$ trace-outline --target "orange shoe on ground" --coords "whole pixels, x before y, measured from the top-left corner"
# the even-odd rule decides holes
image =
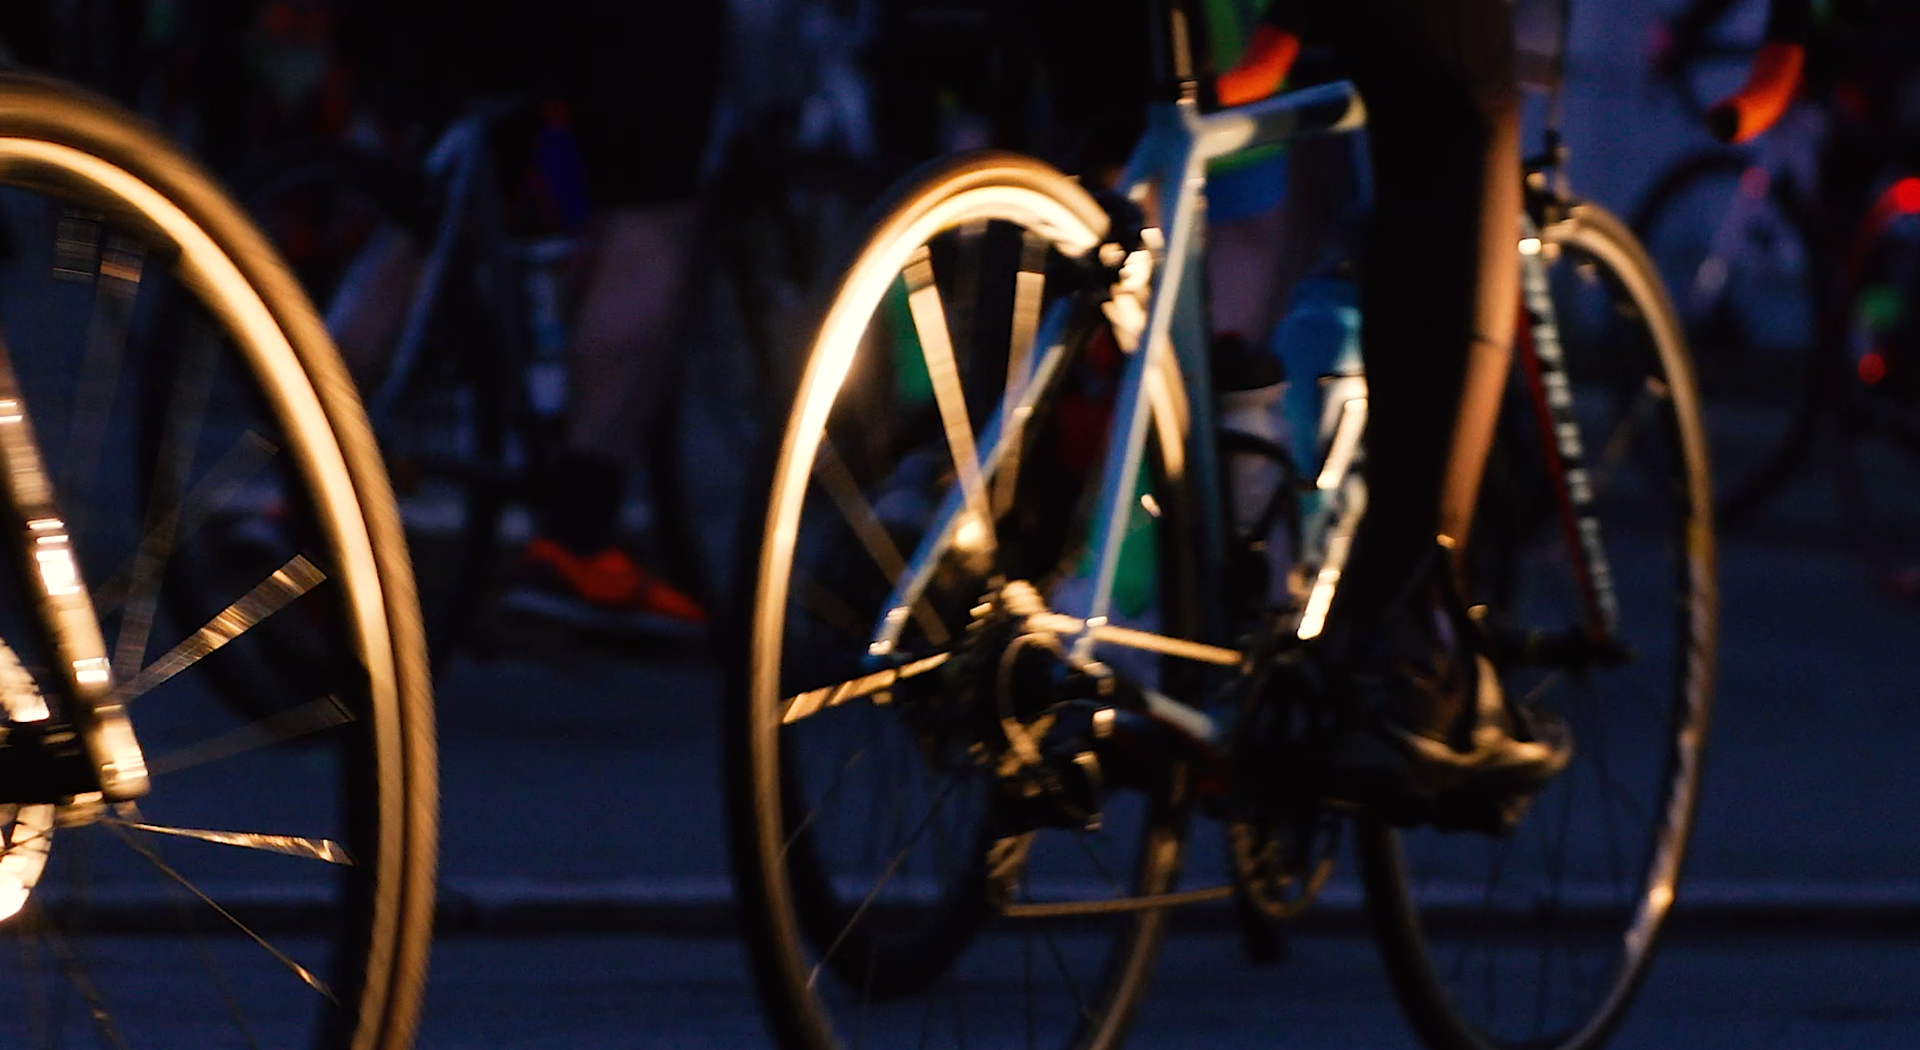
[[[615,545],[583,556],[548,538],[536,536],[522,552],[524,585],[513,588],[501,600],[506,609],[602,630],[691,638],[705,634],[707,612],[696,600],[640,565],[627,551]]]

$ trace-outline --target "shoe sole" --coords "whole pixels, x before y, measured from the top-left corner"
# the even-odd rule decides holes
[[[575,599],[527,590],[514,590],[501,596],[499,606],[501,612],[554,623],[578,630],[607,635],[684,643],[702,643],[708,638],[707,626],[643,610],[619,610],[593,608]]]

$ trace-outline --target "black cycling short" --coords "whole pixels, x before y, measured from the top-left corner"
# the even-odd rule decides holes
[[[1366,624],[1396,595],[1433,550],[1445,502],[1471,504],[1501,387],[1517,309],[1516,249],[1520,203],[1516,63],[1511,0],[1275,0],[1267,19],[1339,54],[1366,103],[1374,198],[1362,265],[1362,342],[1370,395],[1368,446],[1369,505],[1340,594],[1341,616],[1351,623]],[[1485,373],[1501,369],[1489,388]],[[1482,382],[1477,397],[1469,373]]]
[[[594,202],[600,207],[643,205],[686,199],[696,192],[723,69],[725,0],[557,0],[472,3],[467,0],[345,0],[339,39],[348,59],[375,91],[418,117],[437,123],[451,119],[475,99],[514,93],[565,99],[571,111]]]

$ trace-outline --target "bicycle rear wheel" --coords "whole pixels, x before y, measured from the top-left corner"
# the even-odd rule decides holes
[[[0,1020],[0,1037],[16,1045],[302,1045],[398,1050],[411,1043],[423,984],[432,913],[436,798],[432,711],[417,608],[398,517],[368,426],[319,320],[265,240],[200,170],[145,127],[92,97],[35,78],[0,76],[0,311],[10,424],[27,438],[43,472],[58,519],[0,522],[17,537],[64,523],[75,559],[52,577],[46,556],[0,559],[0,696],[14,734],[51,715],[56,725],[73,720],[77,695],[55,671],[72,638],[96,637],[143,752],[152,790],[136,802],[104,807],[97,796],[0,799],[11,832],[0,849],[0,894],[5,900],[0,976],[19,998]],[[90,613],[43,631],[27,600],[33,579],[85,594]],[[190,601],[174,601],[176,556],[220,521],[250,520],[215,557],[194,556]],[[246,704],[231,703],[220,667],[241,660],[253,668]],[[302,659],[267,659],[285,643]],[[155,429],[141,409],[165,405]]]
[[[1085,581],[1079,563],[1119,360],[1100,309],[1113,275],[1091,260],[1109,220],[1077,184],[1030,159],[989,153],[944,163],[908,185],[874,228],[843,280],[813,349],[773,475],[769,507],[740,573],[754,584],[726,725],[732,856],[749,946],[769,1024],[788,1048],[1025,1041],[1028,1046],[1117,1046],[1142,989],[1166,918],[1165,907],[1080,916],[1068,923],[1010,915],[1022,905],[1107,899],[1171,890],[1185,833],[1177,770],[1157,792],[1114,792],[1097,829],[1031,828],[1011,815],[1005,788],[1012,734],[1046,732],[1044,704],[1026,691],[1034,674],[991,610],[1005,580],[1025,580],[1050,599]],[[1159,519],[1142,518],[1139,536],[1158,542],[1158,594],[1140,595],[1174,632],[1191,628],[1177,543],[1187,497],[1164,468],[1149,482]],[[942,552],[896,614],[888,593],[909,578],[916,549]]]
[[[1362,826],[1359,839],[1368,903],[1394,987],[1417,1032],[1431,1046],[1456,1050],[1514,1047],[1593,1048],[1613,1032],[1643,976],[1676,892],[1692,821],[1711,702],[1717,617],[1714,547],[1705,440],[1684,338],[1651,265],[1619,221],[1583,204],[1540,234],[1549,269],[1529,274],[1529,307],[1539,314],[1537,292],[1549,292],[1586,470],[1577,475],[1543,409],[1554,384],[1517,383],[1490,466],[1469,562],[1476,598],[1493,610],[1486,620],[1506,690],[1564,719],[1574,734],[1573,764],[1541,793],[1510,837],[1498,839]],[[1567,494],[1584,481],[1592,486],[1591,516],[1580,521]],[[1534,323],[1539,356],[1549,357],[1551,331]],[[1618,604],[1612,612],[1595,592],[1609,581]]]

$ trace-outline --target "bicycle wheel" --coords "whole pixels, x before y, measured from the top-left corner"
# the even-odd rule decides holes
[[[1582,463],[1555,451],[1567,436],[1542,422],[1554,383],[1517,382],[1489,471],[1469,566],[1506,690],[1564,718],[1574,736],[1573,764],[1541,793],[1509,838],[1362,828],[1359,841],[1369,907],[1396,992],[1421,1038],[1439,1048],[1596,1047],[1614,1030],[1642,977],[1674,898],[1693,816],[1711,700],[1718,613],[1705,437],[1683,336],[1649,262],[1623,225],[1596,207],[1581,205],[1541,234],[1551,270],[1529,273],[1528,305],[1537,317],[1544,292],[1557,319],[1573,414],[1585,454]],[[1591,483],[1590,514],[1572,512],[1581,482]],[[1540,359],[1550,357],[1549,332],[1535,323]],[[1617,606],[1597,595],[1610,579]]]
[[[1849,307],[1846,317],[1846,359],[1851,394],[1865,422],[1915,449],[1920,449],[1920,311],[1915,308],[1920,288],[1920,178],[1901,178],[1882,188],[1858,229],[1848,264]]]
[[[1765,498],[1805,451],[1814,397],[1831,386],[1816,375],[1821,312],[1820,241],[1792,186],[1743,153],[1716,151],[1688,157],[1667,170],[1639,209],[1633,225],[1666,282],[1693,353],[1716,479],[1717,504],[1726,515],[1740,518]]]
[[[360,347],[348,365],[374,411],[376,432],[397,487],[419,577],[430,652],[438,662],[469,637],[493,579],[501,520],[512,487],[508,437],[518,389],[507,344],[517,316],[501,302],[518,300],[511,290],[482,303],[468,273],[474,234],[440,227],[431,188],[417,176],[353,153],[339,152],[293,159],[255,174],[240,195],[249,212],[282,253],[331,329],[381,330],[386,342]],[[433,270],[432,248],[443,237],[456,247]],[[428,279],[438,280],[431,298],[421,286]],[[385,325],[367,318],[380,311],[388,314]]]
[[[1117,1046],[1146,977],[1165,921],[1165,907],[1083,915],[1064,923],[1033,917],[1033,904],[1079,905],[1171,889],[1185,831],[1177,770],[1156,790],[1113,792],[1096,829],[1030,826],[1009,813],[1010,734],[1044,734],[1055,711],[1040,699],[1053,657],[1024,661],[991,597],[1005,580],[1026,580],[1051,601],[1084,584],[1084,536],[1120,359],[1100,308],[1115,275],[1093,259],[1109,220],[1078,185],[1029,158],[989,153],[946,162],[906,185],[854,258],[817,337],[774,471],[765,520],[740,574],[754,585],[729,712],[727,781],[736,884],[763,1004],[782,1045],[813,1050],[849,1045],[961,1045],[1024,1038],[1029,1045]],[[1116,604],[1178,631],[1192,627],[1178,542],[1188,498],[1165,467],[1148,472],[1147,508],[1132,530],[1158,576]],[[902,590],[908,613],[887,613],[917,547],[940,553],[922,587]],[[881,623],[898,625],[891,641],[875,633]]]
[[[112,105],[40,79],[0,76],[0,322],[10,423],[27,443],[9,445],[10,489],[37,475],[58,515],[23,522],[29,504],[15,501],[0,528],[19,538],[65,523],[74,559],[0,558],[0,686],[15,745],[50,711],[55,728],[75,719],[76,695],[56,670],[75,639],[95,638],[144,754],[151,791],[136,802],[102,806],[99,795],[10,776],[0,813],[12,830],[0,852],[1,974],[19,998],[0,1020],[0,1038],[21,1046],[306,1045],[397,1050],[411,1043],[424,978],[432,911],[436,805],[433,717],[417,609],[397,512],[365,419],[317,316],[259,233],[195,165]],[[206,620],[182,619],[171,555],[235,514],[254,520],[222,558],[193,562],[220,577],[193,581],[196,596],[225,593]],[[29,598],[36,577],[84,611],[43,630]],[[258,669],[245,713],[223,696],[219,665],[244,659]],[[315,657],[289,667],[260,657],[267,626]],[[152,398],[170,407],[154,442],[138,408]]]

